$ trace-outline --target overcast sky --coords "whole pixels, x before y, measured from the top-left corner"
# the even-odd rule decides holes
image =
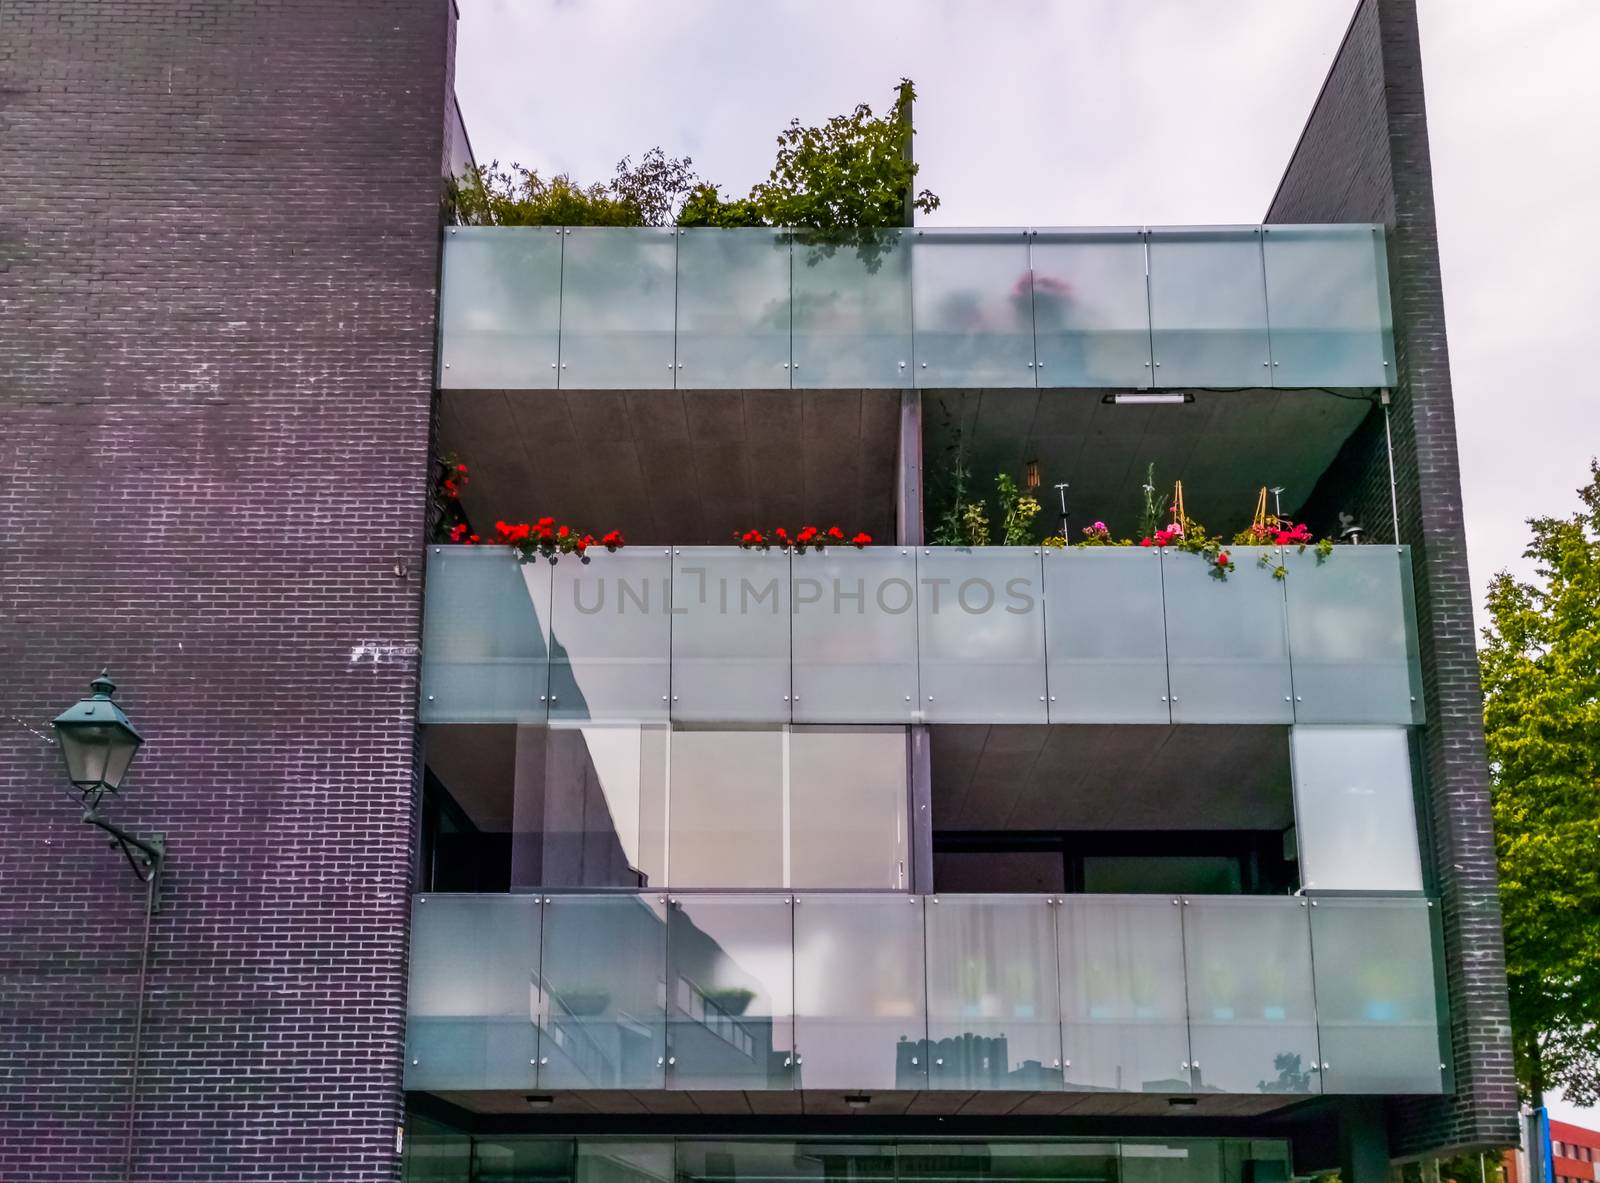
[[[919,179],[944,199],[929,225],[1090,225],[1247,223],[1261,220],[1354,7],[1351,0],[713,0],[462,0],[456,87],[477,155],[597,181],[610,177],[617,159],[659,145],[739,195],[771,167],[775,134],[793,115],[812,125],[863,100],[882,110],[901,75],[916,79]],[[1593,321],[1600,312],[1600,150],[1599,4],[1588,0],[1419,0],[1472,576],[1480,592],[1497,569],[1524,570],[1525,517],[1571,512],[1600,438]]]

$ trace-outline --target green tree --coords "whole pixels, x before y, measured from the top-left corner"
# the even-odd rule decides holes
[[[528,226],[635,226],[672,224],[685,197],[698,183],[690,158],[669,158],[658,146],[644,153],[636,164],[629,156],[619,162],[609,183],[582,186],[563,173],[547,180],[533,170],[514,162],[507,170],[495,160],[452,180],[447,187],[447,209],[455,222],[470,225]]]
[[[1600,1101],[1600,465],[1592,461],[1590,483],[1578,492],[1583,506],[1570,518],[1530,518],[1532,541],[1524,555],[1536,561],[1536,579],[1519,581],[1503,570],[1493,578],[1486,602],[1491,619],[1480,653],[1516,1065],[1520,1085],[1537,1104],[1547,1090],[1558,1087],[1576,1104]]]

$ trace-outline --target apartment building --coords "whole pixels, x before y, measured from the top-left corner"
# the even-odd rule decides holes
[[[441,226],[440,179],[467,158],[452,91],[454,13],[437,1],[188,5],[124,0],[83,9],[20,4],[1,55],[10,290],[0,342],[8,423],[3,712],[11,720],[0,790],[24,840],[8,859],[3,1171],[32,1179],[332,1179],[484,1180],[1001,1179],[1259,1183],[1339,1169],[1347,1183],[1383,1179],[1394,1160],[1515,1141],[1516,1111],[1415,12],[1405,0],[1363,0],[1261,224],[1230,227],[896,229],[834,239],[779,229]],[[36,731],[105,666],[147,741],[116,811],[169,845],[145,971],[142,898],[56,793],[58,758]],[[1044,505],[1031,526],[951,534],[949,515],[1004,473]]]

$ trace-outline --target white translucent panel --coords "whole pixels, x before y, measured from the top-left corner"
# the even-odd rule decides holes
[[[1182,1092],[1191,1085],[1184,969],[1181,907],[1166,896],[1066,897],[1058,912],[1066,1089],[1083,1091]]]
[[[1055,723],[1170,723],[1166,643],[1160,551],[1149,548],[1076,547],[1044,549],[1045,626],[1050,722]]]
[[[1297,839],[1303,887],[1308,890],[1421,891],[1423,886],[1414,802],[1410,740],[1405,727],[1296,726],[1290,729]]]
[[[926,909],[929,1038],[932,1057],[929,1088],[1029,1091],[1058,1089],[1062,1086],[1060,992],[1057,967],[1055,903],[1050,896],[960,896],[931,896]]]
[[[445,237],[440,288],[440,388],[547,389],[556,387],[559,349],[562,236],[558,227],[453,227]]]
[[[602,550],[583,560],[575,555],[563,555],[554,566],[551,615],[549,711],[551,719],[638,722],[665,720],[669,714],[671,557],[661,548],[638,548],[609,553]]]
[[[911,241],[915,368],[915,384],[920,387],[1031,387],[1035,385],[1032,289],[1026,233],[1017,231],[918,230]]]
[[[1422,723],[1420,659],[1411,597],[1409,548],[1375,545],[1337,547],[1325,558],[1310,550],[1285,550],[1287,608],[1297,721],[1316,723]]]
[[[739,730],[675,729],[670,737],[669,879],[674,888],[777,888],[785,885],[787,849],[785,839],[785,735],[779,728]]]
[[[905,231],[893,229],[881,231],[862,231],[841,241],[797,230],[792,249],[792,385],[797,388],[902,388],[912,386],[911,248]]]
[[[1213,566],[1202,556],[1171,550],[1163,551],[1162,564],[1172,723],[1287,723],[1294,719],[1283,583],[1259,563],[1263,547],[1229,547],[1235,570],[1225,579],[1216,578]],[[1268,547],[1269,562],[1277,559],[1279,551]]]
[[[673,1088],[722,1090],[789,1089],[794,1082],[792,905],[786,895],[673,896],[670,904],[668,943],[668,1085]]]
[[[1036,231],[1030,245],[1038,377],[1040,387],[1148,386],[1151,382],[1152,363],[1144,236],[1140,230]]]
[[[916,556],[912,548],[888,547],[844,548],[795,555],[791,562],[793,634],[792,717],[797,722],[833,722],[846,723],[911,722],[918,696]]]
[[[726,547],[683,547],[674,550],[672,586],[673,605],[671,710],[673,719],[691,721],[788,721],[790,717],[790,559],[783,550],[743,550]]]
[[[796,1049],[802,1058],[799,1083],[807,1089],[919,1089],[926,1086],[928,1066],[924,963],[923,896],[830,894],[797,896],[794,914]]]
[[[412,913],[405,1086],[410,1089],[527,1089],[535,1084],[541,907],[539,897],[507,895],[428,895],[415,898]]]
[[[654,895],[554,896],[546,904],[541,962],[540,1089],[661,1089],[665,1082],[666,908],[664,897]]]
[[[1271,385],[1265,292],[1259,227],[1152,229],[1149,236],[1149,280],[1151,325],[1155,365],[1154,384],[1165,387],[1200,386],[1226,387]]]
[[[1239,1093],[1314,1093],[1320,1091],[1307,901],[1292,897],[1187,897],[1183,906],[1187,990],[1194,1089]]]
[[[1323,1087],[1327,1093],[1434,1094],[1444,1091],[1444,1057],[1441,1044],[1441,998],[1436,971],[1436,909],[1425,899],[1323,899],[1310,911],[1321,1056],[1325,1064]]]
[[[921,710],[929,722],[1045,722],[1047,718],[1044,651],[1044,605],[1040,551],[1031,547],[939,548],[923,548],[918,554],[918,606]]]
[[[786,389],[790,384],[790,251],[788,231],[762,228],[694,228],[678,230],[676,346],[678,388]]]
[[[908,887],[907,834],[908,749],[905,728],[795,728],[789,733],[789,784],[790,886],[802,888],[902,890]]]
[[[677,234],[670,228],[578,227],[563,231],[564,251],[562,276],[560,386],[569,389],[646,389],[673,388],[676,358],[674,351]]]
[[[1348,225],[1269,226],[1262,228],[1266,287],[1271,326],[1272,374],[1276,386],[1393,387],[1394,363],[1385,242],[1381,226],[1358,224]]]
[[[543,722],[547,712],[548,655],[546,631],[551,601],[551,567],[543,559],[524,564],[507,548],[450,545],[428,547],[423,629],[421,722]]]

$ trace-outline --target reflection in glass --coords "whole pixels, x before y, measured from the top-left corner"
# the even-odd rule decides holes
[[[1092,899],[1072,896],[1063,901],[1058,914],[1062,980],[1063,1036],[1067,1088],[1165,1092],[1188,1091],[1191,1081],[1184,1065],[1190,1061],[1184,979],[1184,959],[1181,908],[1165,897],[1110,896]]]
[[[1435,1094],[1443,1090],[1439,995],[1434,977],[1435,909],[1424,899],[1367,900],[1324,898],[1310,911],[1321,1053],[1328,1066],[1324,1087],[1330,1093]]]
[[[1110,1143],[1074,1142],[1039,1142],[1027,1143],[994,1141],[990,1142],[941,1142],[925,1144],[903,1143],[898,1148],[898,1179],[903,1183],[969,1183],[991,1179],[998,1183],[1118,1183],[1117,1145]]]
[[[658,1141],[615,1139],[580,1139],[577,1144],[574,1183],[672,1183],[674,1176],[674,1145],[670,1140]]]
[[[670,228],[578,227],[563,230],[564,254],[562,277],[560,386],[567,389],[671,389],[674,385],[675,358],[674,332],[677,234]]]
[[[769,1183],[781,1180],[850,1181],[894,1180],[895,1148],[893,1144],[859,1144],[825,1141],[812,1143],[769,1140],[723,1141],[684,1141],[677,1143],[679,1183]]]
[[[1045,680],[1043,591],[1040,552],[1031,547],[941,548],[923,548],[918,555],[918,607],[921,709],[929,722],[1045,722],[1047,718]]]
[[[907,740],[905,728],[794,728],[789,735],[790,887],[803,888],[906,889],[907,884]]]
[[[1044,599],[1049,695],[1049,718],[1052,723],[1169,723],[1167,645],[1161,621],[1163,610],[1161,553],[1153,549],[1075,547],[1044,549]]]
[[[674,887],[756,888],[784,886],[788,852],[785,846],[785,734],[779,727],[738,731],[681,729],[673,731],[670,742],[670,880]]]
[[[869,547],[861,549],[841,548],[795,555],[791,562],[793,618],[793,717],[796,722],[874,723],[911,721],[918,693],[916,588],[916,556],[910,547]]]
[[[422,660],[421,722],[537,722],[545,719],[549,668],[545,631],[551,604],[551,565],[541,560],[521,565],[510,550],[498,547],[435,546],[428,549]]]
[[[671,669],[673,719],[713,722],[750,721],[788,722],[790,718],[790,562],[787,550],[742,550],[723,547],[683,547],[674,549],[672,586],[673,610]]]
[[[1394,384],[1393,350],[1384,237],[1380,227],[1364,225],[1264,226],[1263,243],[1267,297],[1271,315],[1271,341],[1274,383],[1279,386],[1387,387]]]
[[[1401,727],[1328,727],[1297,725],[1290,732],[1298,847],[1305,890],[1421,891],[1423,887],[1412,777],[1409,731]]]
[[[912,385],[911,249],[901,229],[859,232],[859,237],[839,243],[797,230],[792,259],[793,329],[793,387],[862,388],[908,387]]]
[[[1286,898],[1192,897],[1183,906],[1188,1005],[1195,1085],[1198,1090],[1238,1093],[1313,1093],[1319,1091],[1317,1034],[1313,1001],[1307,901]]]
[[[539,961],[541,912],[538,897],[499,895],[430,895],[417,897],[413,903],[405,1083],[409,1089],[527,1088],[533,1086],[537,1049],[535,984]]]
[[[472,1169],[470,1176],[463,1176],[462,1183],[565,1183],[573,1178],[573,1142],[568,1139],[545,1139],[489,1136],[473,1138]]]
[[[562,237],[558,227],[452,227],[445,239],[440,292],[440,389],[550,389],[556,387],[559,340]]]
[[[554,564],[550,624],[550,719],[643,722],[668,718],[670,627],[670,556],[653,548],[594,554],[586,558],[568,554]]]
[[[763,228],[692,228],[678,230],[677,275],[677,383],[680,388],[787,388],[790,384],[790,250],[787,231]]]
[[[1060,1005],[1057,965],[1055,904],[1048,896],[938,896],[930,898],[926,910],[929,1034],[931,1056],[930,1087],[1023,1090],[1059,1089],[1062,1083]]]
[[[664,899],[655,895],[554,896],[546,902],[540,983],[540,1089],[661,1089],[665,1081],[666,915]]]
[[[1148,386],[1151,382],[1151,349],[1144,239],[1139,230],[1036,231],[1030,247],[1039,386],[1044,387]]]
[[[786,896],[678,896],[672,898],[669,915],[667,997],[669,1080],[672,1087],[714,1089],[785,1089],[793,1087],[793,958],[790,902]]]
[[[912,280],[916,385],[936,387],[1030,387],[1035,385],[1032,290],[1026,233],[1019,231],[964,231],[918,230],[912,242]]]
[[[1122,1183],[1217,1183],[1222,1179],[1220,1144],[1209,1140],[1183,1140],[1160,1143],[1148,1142],[1125,1142],[1121,1147]]]
[[[1259,227],[1175,228],[1152,230],[1149,237],[1149,276],[1150,308],[1156,386],[1266,386],[1271,385],[1266,303]]]
[[[796,1049],[802,1058],[799,1085],[809,1089],[921,1089],[927,1085],[923,896],[837,894],[798,896],[794,911]]]
[[[1294,719],[1283,583],[1257,563],[1263,547],[1230,547],[1236,569],[1225,581],[1213,577],[1210,565],[1200,556],[1166,549],[1162,561],[1172,723],[1246,722],[1287,723]]]

